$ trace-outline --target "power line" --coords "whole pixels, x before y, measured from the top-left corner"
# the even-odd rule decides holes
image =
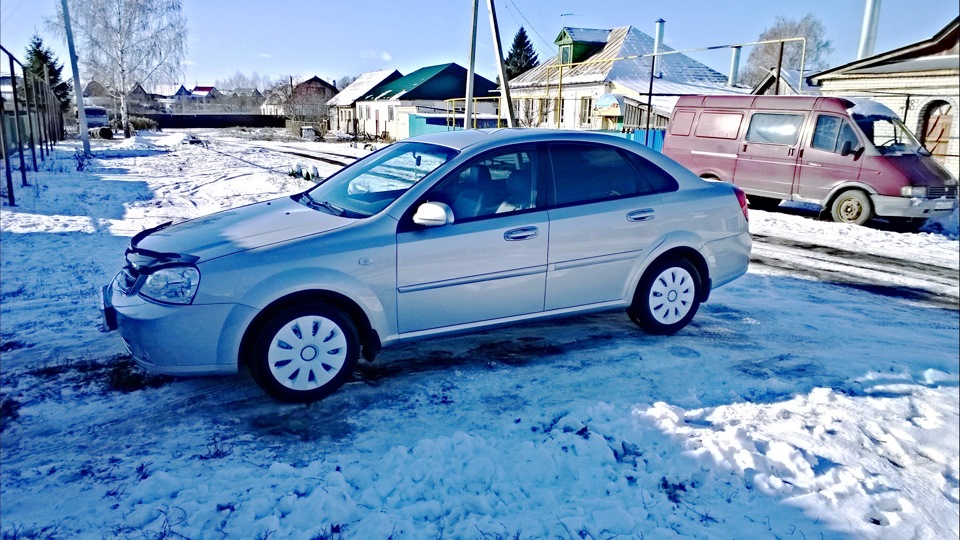
[[[553,44],[544,39],[534,26],[526,17],[513,0],[507,0],[526,23],[526,27],[533,31],[533,32],[546,46],[548,51],[548,55],[553,54]],[[518,21],[511,11],[511,15],[519,26],[525,26]],[[538,51],[539,54],[543,54],[543,51]]]

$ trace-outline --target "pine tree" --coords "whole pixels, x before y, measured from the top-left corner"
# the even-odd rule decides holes
[[[45,47],[41,38],[35,34],[31,39],[26,54],[25,70],[35,76],[42,81],[44,77],[44,66],[46,66],[50,84],[55,95],[60,101],[62,110],[66,111],[70,105],[70,94],[73,90],[71,82],[62,80],[63,67],[49,47]],[[28,76],[26,84],[27,91],[32,92],[32,80]]]
[[[514,38],[512,46],[505,61],[506,67],[506,71],[508,79],[512,79],[530,69],[539,65],[539,61],[533,46],[528,37],[523,27],[520,27]]]

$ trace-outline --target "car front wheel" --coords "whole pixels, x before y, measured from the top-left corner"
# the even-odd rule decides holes
[[[289,402],[307,402],[319,400],[333,392],[348,380],[358,360],[360,345],[357,331],[351,320],[339,310],[330,306],[304,304],[287,308],[270,317],[263,325],[256,340],[250,368],[253,378],[264,391],[278,400]]]
[[[694,265],[686,260],[680,259],[671,261],[660,262],[648,269],[641,279],[632,304],[628,310],[631,319],[639,326],[649,333],[661,335],[673,334],[685,327],[694,317],[700,305],[700,292],[701,282],[699,274]]]

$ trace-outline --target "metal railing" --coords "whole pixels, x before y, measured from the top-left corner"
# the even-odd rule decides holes
[[[12,159],[18,158],[22,186],[28,186],[26,152],[29,152],[30,166],[34,172],[39,171],[37,153],[44,162],[56,143],[64,139],[64,123],[60,101],[52,90],[46,65],[42,77],[25,69],[24,64],[0,44],[0,75],[9,79],[9,92],[6,83],[0,96],[0,142],[6,182],[3,190],[9,206],[15,206]],[[3,73],[8,66],[10,73]]]

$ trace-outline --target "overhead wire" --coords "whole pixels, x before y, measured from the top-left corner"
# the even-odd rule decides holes
[[[553,44],[544,39],[533,24],[526,17],[516,4],[514,0],[506,0],[520,16],[525,21],[526,25],[520,23],[510,8],[510,6],[505,4],[505,6],[518,26],[528,28],[538,37],[540,41],[546,45],[546,57],[549,57],[555,54],[554,48]],[[544,51],[538,49],[537,51],[538,55],[543,55]]]

